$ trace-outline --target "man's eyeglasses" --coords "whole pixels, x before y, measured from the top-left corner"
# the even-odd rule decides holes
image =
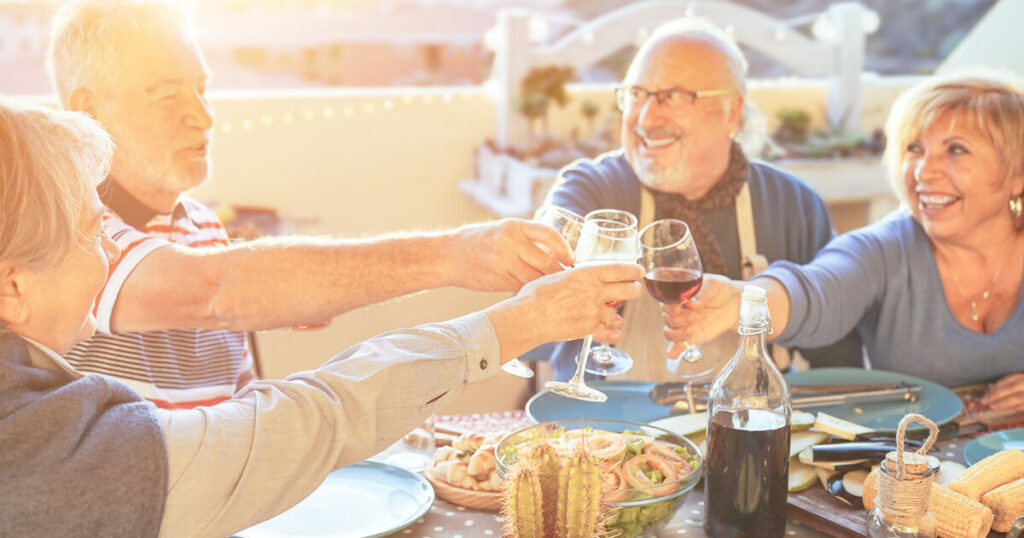
[[[619,109],[623,111],[641,107],[652,97],[660,106],[664,106],[674,110],[682,110],[693,106],[698,98],[727,95],[736,92],[736,89],[724,89],[704,90],[695,92],[679,88],[671,88],[655,91],[650,90],[634,85],[616,88],[615,92]]]

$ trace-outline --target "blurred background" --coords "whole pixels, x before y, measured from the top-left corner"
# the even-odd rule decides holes
[[[766,136],[753,152],[804,179],[825,197],[839,232],[868,224],[896,207],[879,160],[881,126],[896,95],[920,76],[983,64],[1024,74],[1024,33],[1014,26],[1024,19],[1023,0],[938,0],[837,2],[824,0],[647,1],[589,0],[193,0],[191,4],[212,76],[208,95],[216,117],[211,144],[212,175],[193,195],[215,208],[237,238],[293,232],[358,237],[400,230],[435,229],[506,216],[530,216],[562,165],[618,146],[618,115],[611,95],[638,46],[659,23],[674,17],[702,16],[734,34],[750,61],[750,100],[762,111]],[[487,306],[504,296],[444,288],[364,308],[315,329],[266,331],[256,337],[265,375],[276,377],[315,366],[347,345],[390,329],[452,318]],[[0,92],[54,105],[45,66],[50,18],[62,2],[54,0],[0,0]],[[528,381],[501,374],[495,379],[472,386],[446,413],[518,409],[537,388]]]

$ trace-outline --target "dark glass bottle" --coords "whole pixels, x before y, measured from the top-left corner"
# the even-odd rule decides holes
[[[747,285],[743,292],[739,323],[740,345],[734,356],[714,381],[709,394],[705,488],[706,499],[704,529],[709,537],[781,537],[785,533],[791,414],[791,399],[788,385],[772,361],[765,345],[765,333],[769,330],[770,321],[765,292],[762,288]]]

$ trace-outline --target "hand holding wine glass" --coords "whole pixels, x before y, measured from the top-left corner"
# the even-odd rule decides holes
[[[692,235],[686,222],[675,219],[666,219],[652,222],[640,232],[641,263],[645,271],[645,284],[652,297],[664,304],[682,304],[694,296],[701,288],[703,281],[702,263]],[[692,378],[709,372],[715,365],[705,363],[699,347],[686,343],[678,359],[670,354],[666,364],[670,372],[681,377]]]
[[[559,233],[569,246],[571,250],[575,250],[582,229],[583,221],[582,217],[571,211],[558,206],[548,205],[538,209],[534,220],[550,227]],[[525,378],[532,378],[534,374],[533,370],[517,358],[514,358],[502,365],[502,369],[507,373]]]
[[[576,251],[576,267],[619,262],[635,263],[637,254],[636,229],[635,224],[628,226],[618,221],[601,218],[600,212],[593,212],[586,217]],[[584,339],[574,376],[567,382],[548,382],[544,385],[548,390],[567,397],[596,402],[607,401],[607,395],[586,385],[584,376],[590,351],[590,346],[593,336],[588,334]]]

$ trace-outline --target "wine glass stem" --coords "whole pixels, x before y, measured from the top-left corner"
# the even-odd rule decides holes
[[[574,376],[571,382],[580,382],[584,379],[586,363],[590,353],[590,347],[593,339],[593,335],[588,335],[584,338],[582,347],[577,362],[577,368]]]

